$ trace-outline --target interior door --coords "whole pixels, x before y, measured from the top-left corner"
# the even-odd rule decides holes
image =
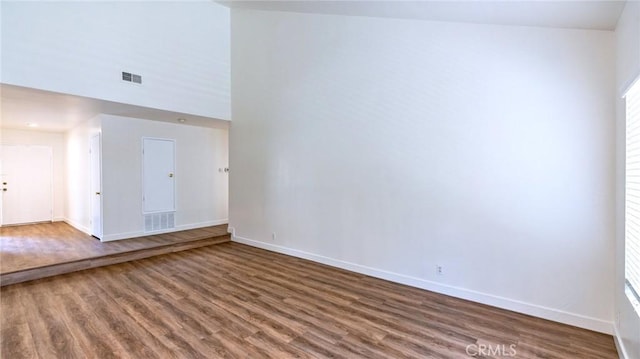
[[[160,212],[168,212],[175,211],[175,140],[147,138],[143,138],[143,209],[144,213]]]
[[[8,145],[2,145],[2,172],[1,176],[2,186],[2,225],[9,225],[51,221],[52,217],[53,194],[52,187],[52,148],[44,146]]]
[[[90,140],[90,179],[91,213],[91,234],[98,239],[102,239],[102,205],[101,168],[101,150],[100,135],[95,135]]]

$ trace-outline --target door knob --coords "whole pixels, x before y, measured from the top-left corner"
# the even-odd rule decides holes
[[[9,190],[6,188],[1,189],[4,191],[5,191]]]
[[[169,175],[167,175],[171,178],[175,176],[174,175],[173,173],[169,173]]]
[[[101,192],[97,192],[94,194],[99,195],[101,194]]]

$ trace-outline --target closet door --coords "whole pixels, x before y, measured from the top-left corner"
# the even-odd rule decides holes
[[[175,140],[167,139],[143,138],[143,209],[144,213],[164,212],[170,212],[175,211]]]

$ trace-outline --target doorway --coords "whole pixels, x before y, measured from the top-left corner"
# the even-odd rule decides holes
[[[10,145],[2,145],[2,171],[0,175],[2,199],[2,211],[1,226],[52,221],[53,195],[53,179],[52,148],[48,146]]]
[[[90,155],[90,191],[91,201],[90,205],[91,211],[91,235],[99,239],[102,239],[103,232],[102,227],[102,198],[101,153],[101,139],[100,135],[95,135],[90,140],[90,147],[89,151]]]

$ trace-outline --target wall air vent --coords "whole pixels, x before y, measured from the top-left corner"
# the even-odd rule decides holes
[[[144,232],[152,232],[175,228],[175,212],[166,212],[164,213],[158,213],[146,214],[144,218]]]
[[[126,72],[122,72],[122,80],[124,81],[136,83],[140,84],[142,83],[142,79],[141,75],[134,74]]]

